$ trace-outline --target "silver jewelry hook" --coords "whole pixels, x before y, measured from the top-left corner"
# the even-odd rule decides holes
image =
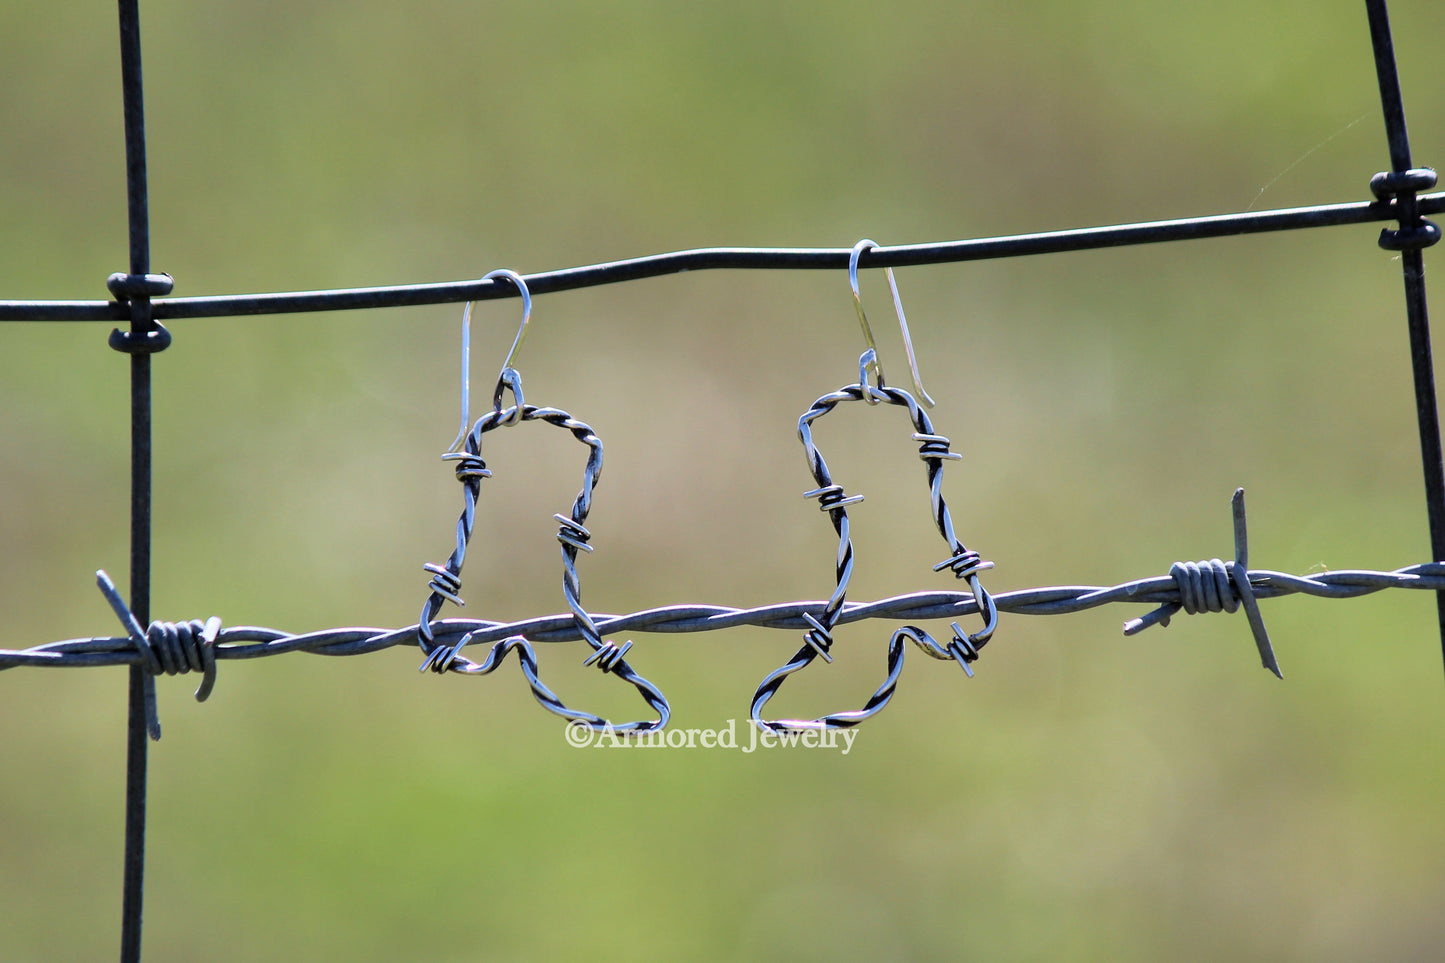
[[[461,421],[458,436],[447,451],[448,455],[460,451],[470,425],[469,407],[470,357],[470,326],[472,309],[475,302],[471,300],[465,304],[462,329],[461,376]],[[508,280],[519,290],[523,305],[523,317],[516,336],[509,351],[499,376],[498,389],[502,388],[517,352],[524,339],[529,324],[532,306],[530,291],[521,275],[509,269],[498,269],[485,275],[482,280],[501,278]],[[496,397],[500,399],[500,389]]]
[[[848,270],[849,280],[856,311],[867,347],[860,359],[860,385],[867,388],[867,371],[872,368],[876,381],[875,386],[881,388],[885,386],[881,363],[878,358],[876,344],[862,303],[858,278],[859,259],[863,251],[879,247],[876,242],[866,238],[857,242],[851,251]],[[887,267],[885,272],[890,288],[914,387],[919,400],[929,409],[936,404],[923,387],[899,291],[892,267]],[[868,404],[876,404],[877,400],[869,393],[866,397]]]

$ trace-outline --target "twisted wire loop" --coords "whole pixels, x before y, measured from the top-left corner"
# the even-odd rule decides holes
[[[1283,678],[1258,606],[1248,566],[1248,542],[1244,490],[1240,488],[1235,491],[1231,502],[1234,527],[1235,559],[1227,563],[1217,558],[1204,562],[1174,562],[1168,575],[1177,590],[1177,600],[1166,601],[1153,611],[1124,625],[1124,635],[1133,635],[1155,624],[1167,626],[1172,616],[1182,609],[1187,614],[1227,612],[1232,614],[1242,606],[1245,611],[1262,665],[1277,677]]]
[[[141,298],[161,297],[170,294],[174,287],[174,279],[168,274],[137,274],[115,273],[107,278],[107,287],[118,302],[129,302]],[[144,334],[113,328],[108,340],[109,347],[117,351],[134,355],[157,353],[166,349],[172,342],[172,334],[158,321],[152,318]]]
[[[145,705],[148,732],[151,739],[158,742],[161,734],[153,677],[160,674],[174,675],[197,671],[204,673],[202,680],[194,695],[198,702],[204,702],[212,692],[216,679],[216,642],[221,629],[221,619],[214,616],[204,622],[194,620],[178,623],[154,621],[144,630],[120,595],[113,582],[104,571],[97,571],[97,585],[127,632],[127,639],[139,654],[141,664],[146,672]]]
[[[998,608],[993,596],[981,585],[978,574],[993,566],[963,545],[955,533],[951,515],[942,494],[943,462],[962,458],[949,450],[949,438],[935,433],[929,417],[909,391],[880,385],[873,386],[860,376],[860,382],[821,397],[800,417],[798,429],[817,487],[803,496],[818,499],[820,509],[827,513],[839,537],[835,589],[819,615],[804,611],[804,644],[786,664],[773,671],[759,685],[750,704],[750,719],[764,731],[850,727],[882,710],[891,698],[902,665],[905,637],[936,657],[956,660],[971,677],[971,664],[997,628]],[[843,614],[855,562],[847,506],[864,500],[862,495],[848,496],[841,485],[836,484],[812,436],[812,424],[844,401],[861,401],[870,404],[885,402],[906,408],[915,429],[913,439],[920,443],[919,455],[925,464],[934,521],[952,555],[933,567],[935,572],[947,569],[968,582],[973,603],[985,622],[982,629],[970,635],[953,622],[954,638],[942,647],[922,630],[909,626],[895,632],[888,649],[888,677],[861,711],[830,714],[814,720],[765,720],[761,711],[790,675],[810,665],[818,656],[831,663],[832,631]]]
[[[510,651],[515,651],[537,701],[550,711],[593,728],[622,733],[643,733],[663,728],[670,719],[670,704],[660,691],[631,667],[624,657],[632,642],[619,647],[603,639],[594,619],[582,606],[580,581],[575,564],[579,552],[592,552],[591,534],[584,524],[591,510],[592,495],[602,467],[603,446],[591,427],[564,411],[524,404],[519,374],[507,367],[499,380],[492,410],[478,419],[466,436],[462,450],[442,457],[457,462],[456,474],[464,489],[464,505],[457,524],[455,548],[445,565],[427,563],[423,569],[433,575],[415,637],[425,657],[418,671],[488,674],[496,668]],[[632,685],[657,715],[656,719],[614,724],[597,715],[567,708],[539,679],[534,649],[524,636],[513,634],[496,642],[480,664],[460,656],[460,651],[475,639],[470,632],[450,647],[437,641],[435,621],[444,602],[465,605],[460,596],[461,572],[475,523],[475,510],[481,480],[492,475],[481,455],[482,437],[489,431],[524,421],[542,421],[568,430],[589,449],[582,486],[569,515],[555,515],[564,568],[563,590],[577,634],[594,652],[583,662]],[[504,387],[510,388],[518,404],[505,407],[500,405]]]
[[[1442,239],[1439,225],[1419,215],[1417,192],[1432,189],[1437,183],[1437,173],[1431,168],[1415,168],[1407,170],[1379,172],[1371,178],[1370,189],[1379,201],[1396,201],[1399,208],[1399,229],[1382,228],[1378,241],[1380,248],[1393,251],[1418,250],[1434,245]]]
[[[1240,603],[1238,594],[1233,590],[1229,567],[1221,559],[1215,558],[1201,562],[1176,562],[1171,565],[1169,575],[1179,588],[1180,598],[1179,607],[1187,614],[1233,612],[1237,611]],[[1167,626],[1169,615],[1160,618],[1160,624]]]

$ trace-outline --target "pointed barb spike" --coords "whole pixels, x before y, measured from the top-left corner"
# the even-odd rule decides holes
[[[103,569],[96,572],[97,585],[121,623],[126,630],[128,635],[144,638],[144,631],[132,613],[116,587],[113,581]]]
[[[1124,622],[1123,632],[1124,636],[1132,636],[1156,624],[1167,627],[1172,616],[1180,610],[1181,606],[1175,603],[1164,603],[1157,608],[1140,617]]]
[[[1235,560],[1247,570],[1248,564],[1248,538],[1244,494],[1244,489],[1241,487],[1236,489],[1232,499],[1232,508],[1234,532],[1235,554]]]
[[[1250,584],[1247,571],[1241,563],[1235,562],[1230,567],[1230,575],[1247,617],[1263,667],[1269,670],[1279,679],[1283,678],[1265,625]]]

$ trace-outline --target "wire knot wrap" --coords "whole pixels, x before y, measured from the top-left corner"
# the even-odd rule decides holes
[[[121,273],[114,273],[108,277],[106,284],[109,291],[120,301],[128,301],[140,297],[152,297],[168,295],[173,291],[174,279],[169,274],[148,274],[140,275]]]
[[[468,452],[456,452],[443,456],[443,459],[456,461],[455,472],[456,479],[463,484],[473,480],[478,480],[491,477],[492,473],[487,467],[484,459],[479,455]]]
[[[583,665],[595,665],[605,674],[612,673],[625,664],[625,653],[634,645],[630,640],[620,647],[610,642],[605,643],[591,655],[584,660]]]
[[[1229,569],[1222,560],[1215,558],[1205,562],[1176,562],[1171,566],[1169,574],[1176,584],[1180,597],[1180,605],[1187,614],[1197,614],[1201,612],[1222,612],[1233,613],[1239,608],[1240,600],[1231,582]],[[1165,614],[1160,623],[1167,626],[1169,616]]]
[[[1393,251],[1420,250],[1438,243],[1441,238],[1441,230],[1438,225],[1427,219],[1419,218],[1416,226],[1397,229],[1383,229],[1378,242],[1381,248]]]
[[[945,436],[934,434],[926,434],[915,432],[912,436],[913,440],[920,442],[919,455],[923,460],[936,459],[959,460],[963,457],[960,453],[950,452],[950,440]]]
[[[204,673],[202,681],[194,695],[197,701],[205,701],[213,689],[216,677],[216,663],[214,649],[221,622],[217,616],[206,621],[192,620],[179,623],[152,622],[146,633],[152,663],[147,668],[153,674],[177,675],[195,671]]]
[[[592,533],[576,519],[560,514],[554,514],[553,518],[560,523],[557,539],[564,546],[569,546],[577,550],[592,552],[594,548],[589,544]]]
[[[1416,168],[1402,171],[1381,172],[1374,175],[1370,183],[1371,192],[1381,201],[1395,200],[1399,208],[1400,225],[1398,229],[1382,229],[1378,244],[1384,249],[1394,251],[1420,250],[1438,243],[1441,238],[1441,229],[1433,222],[1419,216],[1416,210],[1416,192],[1433,188],[1437,182],[1437,172],[1428,168]]]
[[[461,584],[460,574],[452,571],[445,567],[434,563],[427,563],[423,565],[424,571],[432,573],[433,577],[428,584],[428,588],[438,596],[459,606],[464,607],[466,603],[459,595]]]
[[[804,634],[804,642],[828,663],[832,663],[833,659],[829,653],[833,640],[830,629],[810,613],[804,612],[801,617],[811,626]]]
[[[1179,601],[1167,601],[1146,615],[1124,623],[1124,635],[1131,636],[1155,624],[1167,626],[1172,616],[1182,609],[1189,615],[1204,612],[1234,612],[1244,607],[1262,664],[1278,678],[1282,676],[1249,579],[1247,528],[1243,488],[1236,490],[1232,502],[1236,560],[1226,563],[1217,558],[1197,563],[1174,562],[1169,571]]]
[[[503,369],[494,390],[493,409],[498,418],[497,425],[507,427],[518,424],[524,417],[525,402],[522,390],[520,374],[509,366]],[[515,404],[504,409],[502,401],[506,390],[511,390]]]
[[[204,622],[193,620],[180,623],[154,622],[144,631],[106,573],[100,570],[97,574],[97,585],[117,616],[140,656],[142,668],[146,671],[145,702],[148,732],[152,740],[159,740],[161,733],[154,688],[154,676],[161,674],[174,675],[197,671],[205,673],[195,694],[196,701],[206,701],[216,681],[215,645],[222,624],[219,617],[212,617]]]
[[[970,550],[965,550],[953,556],[938,563],[933,566],[933,571],[940,572],[946,568],[952,571],[957,578],[963,579],[982,571],[994,568],[994,562],[983,560],[978,552]]]
[[[150,323],[150,329],[143,334],[117,329],[113,329],[108,338],[108,345],[119,352],[130,354],[153,354],[165,350],[172,342],[172,334],[159,322],[152,319]]]
[[[1414,193],[1431,189],[1437,184],[1437,172],[1429,168],[1415,168],[1403,171],[1389,171],[1376,173],[1370,180],[1370,189],[1377,199],[1387,202],[1402,193]]]
[[[172,276],[165,274],[147,274],[141,275],[114,273],[107,280],[107,288],[118,301],[125,302],[169,294],[173,290],[174,282]],[[113,329],[108,339],[109,346],[117,351],[130,354],[150,354],[165,350],[172,343],[172,335],[163,325],[152,319],[148,330],[142,334]]]
[[[804,492],[803,498],[818,498],[820,510],[826,512],[844,508],[848,505],[862,502],[865,498],[862,494],[847,496],[843,487],[835,483]]]
[[[969,664],[979,659],[980,654],[979,647],[983,645],[986,639],[974,644],[974,640],[961,628],[957,622],[952,622],[951,627],[954,632],[954,637],[947,647],[946,652],[957,661],[967,676],[973,678],[973,672]]]

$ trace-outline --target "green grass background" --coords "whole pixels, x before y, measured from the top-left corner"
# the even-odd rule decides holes
[[[214,697],[197,707],[187,679],[159,680],[165,738],[152,753],[145,948],[152,960],[1434,959],[1445,936],[1445,690],[1431,598],[1398,592],[1345,603],[1296,598],[1263,605],[1287,679],[1261,671],[1242,616],[1203,616],[1123,639],[1124,607],[1055,619],[1006,617],[974,678],[911,654],[893,705],[862,730],[851,753],[574,750],[511,665],[490,678],[420,676],[414,648],[337,661],[302,654],[222,665]],[[505,266],[530,272],[692,246],[917,242],[1367,198],[1369,175],[1388,166],[1363,6],[1356,3],[735,3],[155,2],[143,4],[154,263],[187,295],[455,280]],[[1398,264],[1360,227],[904,270],[899,277],[939,428],[956,442],[945,490],[966,543],[997,563],[989,587],[1115,583],[1230,551],[1229,494],[1248,488],[1254,566],[1294,572],[1407,566],[1428,556]],[[458,306],[174,323],[175,345],[155,360],[155,615],[292,629],[413,623],[425,594],[421,565],[448,553],[461,492],[438,455],[455,433]],[[687,601],[747,605],[828,595],[835,540],[813,503],[794,425],[812,399],[854,379],[860,345],[843,274],[714,272],[540,298],[520,361],[529,401],[563,407],[596,427],[607,446],[582,586],[597,613]],[[116,632],[91,573],[104,566],[126,587],[129,369],[99,324],[7,324],[0,331],[0,647]],[[0,298],[96,298],[127,261],[118,58],[113,4],[0,3]],[[0,676],[0,960],[111,959],[120,931],[125,672],[19,669]],[[564,610],[553,521],[579,486],[582,450],[562,433],[533,429],[497,436],[465,579],[469,614],[509,620]],[[857,600],[948,585],[907,425],[896,412],[845,410],[821,423],[818,438],[840,482],[869,497],[854,513]],[[796,633],[738,630],[699,636],[637,635],[631,662],[670,696],[681,728],[744,720],[755,683],[797,648]],[[1444,6],[1397,0],[1393,20],[1418,165],[1445,155]],[[794,678],[772,705],[793,716],[859,706],[881,678],[889,622],[840,629],[837,661]],[[571,703],[632,719],[636,700],[566,646],[542,649],[544,677]],[[473,369],[483,392],[516,327],[515,301],[477,308]],[[886,370],[904,373],[881,276],[864,274]]]

